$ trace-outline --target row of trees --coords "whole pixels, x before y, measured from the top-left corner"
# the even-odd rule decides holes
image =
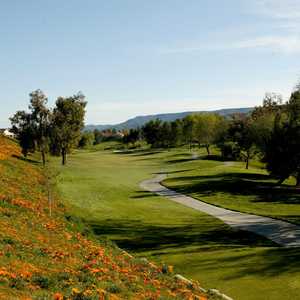
[[[207,154],[210,155],[210,145],[214,144],[219,148],[224,159],[244,160],[248,169],[250,159],[255,157],[266,163],[267,169],[273,177],[277,178],[279,183],[281,183],[290,176],[294,176],[297,182],[297,186],[300,186],[300,85],[294,91],[288,101],[284,103],[280,95],[270,93],[266,95],[261,106],[257,107],[249,114],[238,114],[228,117],[224,117],[214,114],[207,113],[190,115],[182,119],[171,122],[163,122],[160,120],[151,120],[140,129],[132,129],[124,136],[124,142],[133,144],[142,139],[143,139],[154,148],[167,148],[185,145],[189,145],[190,148],[195,145],[206,148]]]
[[[29,111],[18,111],[10,119],[12,126],[11,130],[19,141],[25,158],[29,154],[39,150],[41,154],[43,165],[46,163],[46,156],[49,152],[53,155],[61,155],[63,165],[65,164],[67,155],[73,147],[76,147],[81,136],[81,132],[84,126],[85,108],[87,103],[83,94],[79,93],[70,97],[60,97],[56,100],[55,107],[51,109],[47,107],[48,100],[46,95],[41,90],[37,90],[30,93],[30,98]]]
[[[163,122],[159,120],[150,121],[142,127],[140,136],[143,136],[147,143],[154,147],[164,147],[166,148],[179,146],[185,144],[189,145],[190,150],[195,143],[200,147],[203,146],[206,148],[208,155],[210,154],[210,145],[216,142],[223,133],[226,120],[222,117],[216,114],[193,114],[185,117],[185,118],[170,122]]]

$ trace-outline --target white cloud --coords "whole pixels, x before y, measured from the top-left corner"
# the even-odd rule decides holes
[[[203,51],[216,51],[248,49],[253,49],[269,51],[277,53],[289,54],[293,54],[300,53],[300,35],[290,35],[284,36],[269,35],[244,39],[237,41],[233,41],[216,44],[210,44],[206,43],[205,45],[197,47],[181,47],[170,49],[166,49],[161,52],[164,54],[189,53]]]
[[[257,0],[256,5],[257,7],[256,12],[267,15],[270,17],[278,19],[287,20],[295,20],[300,19],[300,1],[298,0]]]
[[[300,24],[300,0],[254,0],[253,2],[247,1],[246,8],[246,12],[256,16],[260,16],[264,18],[264,22],[267,26],[263,26],[264,33],[250,36],[246,37],[245,39],[241,38],[241,33],[236,37],[227,37],[226,40],[215,43],[210,43],[206,41],[202,41],[200,45],[185,45],[161,51],[164,54],[189,53],[201,51],[221,51],[228,50],[251,49],[270,51],[274,53],[293,54],[300,53],[300,36],[299,32]]]
[[[256,0],[255,4],[254,13],[257,15],[261,15],[268,18],[272,26],[277,29],[284,30],[290,33],[298,33],[300,26],[300,0]]]
[[[253,48],[270,50],[274,52],[281,52],[287,54],[299,53],[300,51],[300,37],[298,36],[290,35],[292,36],[267,36],[250,39],[237,42],[232,45],[232,48],[237,49],[255,49]]]

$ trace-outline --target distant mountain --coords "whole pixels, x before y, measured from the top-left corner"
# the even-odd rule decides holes
[[[247,108],[239,108],[227,109],[223,109],[212,111],[195,111],[175,113],[171,113],[151,115],[139,116],[118,124],[96,125],[88,125],[85,127],[85,131],[91,131],[96,129],[103,130],[115,128],[117,130],[129,129],[134,128],[141,127],[150,120],[159,119],[163,121],[172,121],[183,118],[188,115],[195,113],[203,113],[207,112],[212,113],[216,113],[223,116],[228,116],[232,114],[239,113],[248,113],[254,109],[249,107]]]

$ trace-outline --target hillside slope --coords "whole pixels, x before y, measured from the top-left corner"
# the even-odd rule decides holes
[[[0,136],[0,282],[0,299],[54,299],[58,300],[69,299],[79,300],[108,299],[208,299],[198,291],[196,282],[191,288],[180,281],[176,281],[170,272],[162,272],[162,268],[157,267],[142,260],[138,260],[111,244],[95,240],[92,235],[88,235],[84,227],[67,214],[67,210],[62,203],[55,199],[52,208],[52,217],[49,216],[49,209],[45,178],[39,164],[21,158],[18,146],[13,142]]]
[[[151,120],[159,119],[163,121],[172,121],[183,118],[188,115],[195,113],[203,113],[208,111],[194,111],[190,112],[170,113],[160,114],[140,116],[135,117],[128,120],[124,122],[118,124],[102,125],[87,125],[85,128],[86,131],[90,131],[95,129],[102,130],[113,128],[117,130],[130,129],[140,127],[146,123]],[[209,112],[211,113],[215,113],[223,116],[227,116],[231,115],[235,113],[247,113],[254,108],[234,108],[232,109],[222,109]]]

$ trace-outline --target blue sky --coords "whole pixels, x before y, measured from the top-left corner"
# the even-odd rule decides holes
[[[136,115],[168,112],[250,106],[260,104],[265,92],[279,92],[286,98],[300,78],[300,0],[104,0],[72,0],[68,1],[48,0],[10,0],[0,2],[0,76],[1,94],[0,127],[9,126],[8,117],[17,110],[26,108],[29,100],[28,94],[33,90],[40,88],[47,94],[51,106],[58,96],[66,96],[81,91],[86,95],[88,102],[86,123],[115,123]]]

